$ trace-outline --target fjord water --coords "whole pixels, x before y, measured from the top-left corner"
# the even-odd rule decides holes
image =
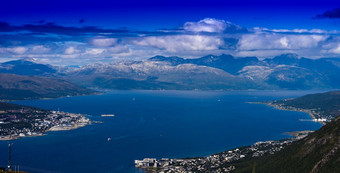
[[[139,172],[134,167],[134,160],[148,157],[163,158],[161,157],[177,158],[201,156],[205,156],[236,147],[252,144],[257,141],[276,140],[289,137],[282,132],[305,130],[316,130],[322,126],[318,123],[298,120],[310,118],[306,113],[298,112],[277,110],[262,104],[251,104],[246,102],[264,101],[295,97],[318,91],[186,91],[111,91],[101,95],[85,96],[43,100],[18,101],[14,103],[48,109],[79,113],[88,114],[90,119],[104,122],[99,124],[94,124],[71,131],[49,132],[47,136],[22,138],[13,142],[12,161],[13,165],[20,165],[20,169],[32,172],[132,172]],[[7,142],[3,141],[0,144],[0,165],[6,166],[7,161]],[[115,117],[101,117],[100,114],[115,114]],[[110,137],[111,141],[106,140]]]

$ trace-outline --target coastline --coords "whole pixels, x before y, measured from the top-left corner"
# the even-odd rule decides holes
[[[35,137],[40,136],[47,135],[48,132],[55,131],[65,131],[77,129],[85,126],[88,125],[92,124],[92,121],[88,118],[87,118],[82,114],[69,113],[65,112],[55,111],[46,111],[44,117],[42,118],[37,118],[33,120],[34,125],[33,126],[29,128],[19,129],[13,128],[15,129],[9,129],[5,128],[1,129],[3,133],[0,136],[0,141],[16,140],[17,139],[24,137]],[[26,112],[26,114],[32,113],[32,109],[31,112]],[[9,110],[12,111],[18,111],[16,110]]]
[[[85,126],[89,124],[91,124],[91,122],[87,123],[88,124],[81,123],[70,126],[54,126],[47,130],[46,132],[57,131],[65,131],[77,129]]]
[[[31,135],[19,136],[2,136],[0,137],[0,141],[8,141],[15,140],[26,137],[36,137],[48,135],[47,133],[50,132],[59,131],[63,131],[74,130],[79,128],[84,127],[91,124],[91,122],[87,123],[89,124],[78,124],[71,126],[54,126],[44,132],[40,133],[36,133]]]
[[[36,137],[43,136],[47,135],[48,132],[57,131],[65,131],[77,129],[85,126],[88,125],[92,124],[91,120],[85,117],[85,115],[79,114],[78,115],[71,113],[61,112],[67,115],[71,115],[71,117],[74,117],[74,115],[78,116],[81,118],[75,122],[71,124],[63,125],[65,124],[58,124],[51,127],[50,128],[40,132],[32,132],[28,134],[28,133],[22,135],[18,134],[2,136],[0,136],[0,141],[7,141],[16,140],[25,137]],[[11,103],[16,101],[33,100],[44,100],[57,99],[71,97],[81,96],[96,95],[101,95],[105,93],[103,92],[94,90],[92,93],[87,94],[67,95],[56,97],[49,97],[43,98],[45,97],[38,98],[18,99],[20,100],[12,99],[0,99],[0,102],[8,103],[12,104],[21,105],[21,104],[13,103]],[[56,111],[50,110],[53,112],[58,112]],[[95,123],[100,123],[98,122],[92,122]],[[36,109],[40,109],[42,108],[38,108]],[[31,106],[26,106],[29,107]]]
[[[303,112],[308,114],[312,119],[312,121],[319,123],[323,125],[326,125],[326,123],[322,121],[314,121],[317,120],[316,115],[314,115],[314,114],[311,110],[307,109],[297,108],[289,106],[285,106],[285,107],[279,104],[276,104],[272,102],[248,102],[246,103],[255,104],[263,104],[274,108],[280,110],[288,111]]]

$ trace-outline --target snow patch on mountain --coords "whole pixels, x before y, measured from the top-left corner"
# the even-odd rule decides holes
[[[238,73],[242,76],[252,80],[258,79],[262,79],[262,80],[267,78],[273,71],[273,69],[269,67],[265,66],[260,66],[254,65],[252,66],[246,66],[241,69]]]

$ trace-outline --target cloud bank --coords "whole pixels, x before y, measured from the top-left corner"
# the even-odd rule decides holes
[[[213,18],[206,18],[198,21],[190,21],[183,23],[183,25],[174,29],[165,29],[153,31],[142,31],[127,29],[104,29],[97,27],[90,26],[84,27],[77,27],[63,26],[52,23],[41,23],[16,26],[4,22],[0,23],[0,59],[36,58],[42,62],[63,65],[67,65],[74,64],[81,65],[93,62],[120,60],[130,59],[141,60],[157,55],[174,56],[181,56],[185,58],[196,58],[210,54],[231,54],[235,56],[256,56],[262,58],[272,57],[284,53],[294,53],[311,58],[328,57],[336,57],[340,55],[340,31],[333,31],[321,30],[317,28],[311,29],[298,28],[294,29],[270,29],[258,27],[252,28],[245,28],[227,21]],[[338,14],[336,9],[330,12],[326,12],[321,15],[335,18]]]

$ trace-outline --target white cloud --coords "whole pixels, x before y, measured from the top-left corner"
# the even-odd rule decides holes
[[[105,50],[106,49],[92,48],[94,49],[89,49],[85,51],[85,54],[96,55],[102,54]]]
[[[221,33],[225,31],[234,31],[232,32],[243,30],[245,30],[240,26],[227,21],[215,19],[213,18],[206,18],[197,22],[186,22],[183,27],[183,28],[185,31],[194,32],[204,32],[217,33]]]
[[[20,46],[20,47],[4,48],[0,48],[0,52],[2,53],[6,53],[15,54],[21,55],[27,52],[28,50],[28,48]]]
[[[118,40],[119,39],[113,38],[95,38],[97,39],[93,39],[91,43],[95,46],[100,47],[108,47],[116,44]]]
[[[293,29],[271,29],[256,27],[258,28],[246,29],[227,21],[210,18],[206,18],[201,20],[193,22],[186,22],[182,27],[177,30],[166,30],[154,32],[136,32],[128,36],[117,34],[116,38],[110,38],[113,33],[95,33],[91,34],[91,39],[88,35],[73,37],[60,37],[57,42],[54,35],[52,38],[47,35],[40,41],[35,40],[29,41],[25,40],[21,40],[19,35],[17,41],[4,40],[11,44],[6,47],[0,47],[0,58],[14,58],[33,57],[44,58],[44,62],[50,60],[56,63],[60,58],[60,62],[65,62],[63,58],[69,58],[68,61],[78,62],[83,64],[93,61],[107,60],[111,57],[117,59],[142,60],[156,55],[173,56],[178,56],[186,58],[196,58],[210,54],[219,55],[223,53],[238,56],[247,56],[268,57],[276,56],[283,53],[296,53],[302,56],[310,58],[340,56],[340,32],[317,29],[305,29],[301,28]]]
[[[330,49],[329,48],[328,53],[331,53],[340,54],[340,43],[336,43],[338,44],[333,44],[325,47],[329,47]]]
[[[71,47],[66,48],[64,52],[65,54],[69,55],[76,54],[80,52],[81,51],[76,48],[72,46],[69,46]]]
[[[43,53],[48,53],[51,49],[42,45],[35,45],[37,46],[33,46],[31,52],[34,53],[40,54]]]
[[[331,31],[319,29],[303,29],[299,28],[293,29],[271,29],[258,27],[254,27],[253,30],[255,32],[267,32],[276,33],[291,34],[289,33],[296,34],[339,34],[340,32],[336,30],[331,30]]]
[[[187,22],[185,23],[183,28],[187,31],[198,32],[222,32],[226,29],[227,25],[227,23],[223,20],[219,20],[211,18],[206,18],[197,22]]]
[[[119,45],[112,47],[108,48],[108,50],[109,52],[114,54],[123,53],[128,53],[132,50],[126,46],[120,45]]]
[[[289,34],[289,35],[270,33],[256,33],[252,34],[246,34],[242,36],[241,37],[238,43],[238,46],[239,50],[268,50],[273,49],[292,50],[309,48],[318,47],[319,43],[326,40],[329,37],[325,35],[295,35]]]
[[[157,36],[145,37],[141,39],[134,41],[133,43],[137,45],[144,46],[150,46],[158,48],[163,49],[170,52],[187,51],[192,51],[192,50],[196,51],[203,50],[216,50],[220,48],[220,47],[224,45],[224,41],[221,38],[213,36],[193,35],[174,35],[172,36]]]

